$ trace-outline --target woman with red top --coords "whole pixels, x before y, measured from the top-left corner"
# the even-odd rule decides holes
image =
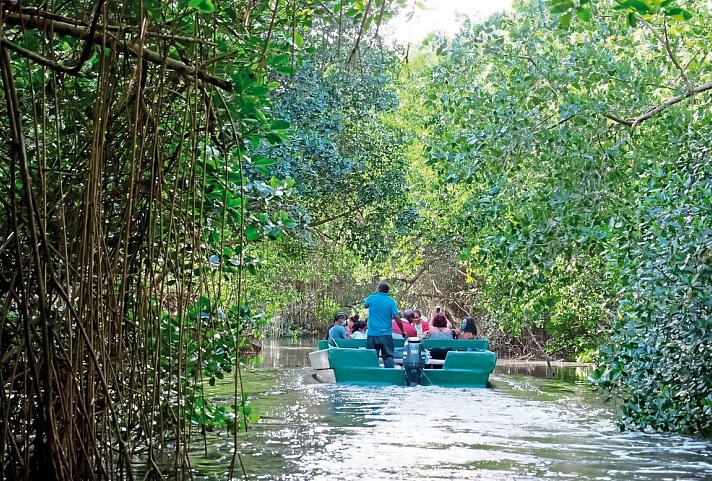
[[[411,323],[415,328],[417,333],[417,336],[421,338],[425,337],[426,333],[431,328],[428,322],[422,320],[422,314],[420,310],[416,309],[413,312]]]
[[[409,337],[417,337],[417,332],[414,326],[411,325],[407,320],[408,319],[401,318],[401,323],[405,332],[405,336],[403,336],[402,332],[396,320],[394,318],[392,321],[392,330],[394,338]]]

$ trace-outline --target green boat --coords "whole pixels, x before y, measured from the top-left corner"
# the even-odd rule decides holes
[[[454,387],[486,387],[489,375],[494,371],[497,355],[488,349],[490,343],[485,339],[463,340],[434,340],[410,338],[406,339],[394,339],[395,348],[403,348],[402,366],[397,364],[395,368],[385,368],[381,366],[375,350],[366,348],[366,339],[321,340],[318,344],[318,350],[310,353],[311,366],[316,370],[314,377],[319,381],[329,383],[407,385],[430,385]],[[444,354],[444,359],[433,359],[430,354],[437,354]]]

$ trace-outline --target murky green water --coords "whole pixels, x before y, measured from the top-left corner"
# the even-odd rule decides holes
[[[491,378],[493,389],[454,389],[431,387],[364,387],[312,384],[307,362],[312,343],[299,346],[271,343],[266,346],[263,368],[246,376],[247,384],[253,386],[252,406],[263,417],[239,438],[239,449],[248,479],[259,480],[471,480],[712,480],[712,442],[684,436],[618,432],[612,421],[612,413],[578,379],[586,373],[559,369],[552,380],[521,373],[545,373],[544,366],[502,366]],[[233,441],[227,436],[210,436],[207,457],[197,444],[192,461],[196,479],[226,479]]]

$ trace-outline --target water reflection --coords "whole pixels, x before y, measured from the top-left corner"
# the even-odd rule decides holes
[[[544,362],[533,362],[519,361],[499,360],[495,372],[501,374],[515,374],[532,376],[542,378],[550,378],[569,381],[586,381],[591,371],[591,367],[587,365],[568,363],[552,363],[548,365]]]
[[[238,447],[249,479],[282,480],[372,479],[377,480],[427,479],[431,481],[460,479],[507,480],[572,479],[583,480],[712,480],[712,445],[707,441],[681,436],[618,432],[611,421],[612,415],[579,380],[581,373],[532,378],[530,366],[502,365],[491,378],[493,389],[458,389],[434,387],[373,387],[338,385],[317,385],[305,383],[311,371],[304,367],[311,345],[283,345],[266,343],[263,362],[270,368],[260,369],[260,388],[253,390],[252,405],[263,417],[248,433],[240,434]],[[196,448],[192,461],[196,479],[225,479],[232,446],[229,436],[209,438],[209,456],[200,455],[202,448]]]
[[[295,338],[297,339],[268,339],[263,341],[263,347],[261,355],[261,367],[270,369],[295,368],[301,368],[309,365],[309,359],[308,352],[315,350],[316,340],[314,339]]]

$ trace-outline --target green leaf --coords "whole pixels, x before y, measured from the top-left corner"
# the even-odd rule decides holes
[[[624,6],[634,9],[638,13],[642,15],[647,14],[651,12],[650,8],[647,3],[641,0],[628,0],[623,3]]]
[[[208,297],[203,295],[204,296],[200,296],[199,302],[200,306],[201,311],[208,311],[208,313],[211,309],[211,305],[210,301]]]
[[[282,130],[289,129],[291,125],[289,121],[283,120],[275,120],[271,125],[271,129],[276,130]]]
[[[276,72],[288,75],[294,74],[295,70],[290,65],[288,65],[281,64],[274,67],[274,68]]]
[[[574,7],[574,5],[573,1],[568,0],[564,0],[551,6],[550,11],[552,13],[562,13],[567,11]]]
[[[282,231],[282,230],[279,226],[275,226],[266,231],[265,233],[268,237],[272,239],[276,239],[281,235]]]
[[[576,14],[579,19],[583,21],[590,21],[591,19],[591,11],[586,8],[582,7],[578,7],[576,10]]]
[[[260,237],[260,231],[256,225],[252,224],[248,226],[247,226],[245,230],[245,236],[248,241],[255,241],[259,239]]]
[[[564,29],[568,29],[570,26],[571,21],[573,17],[572,12],[562,15],[558,20],[558,24],[559,28]]]
[[[269,132],[266,136],[265,138],[272,144],[276,144],[281,143],[283,139],[277,133],[273,132]]]
[[[627,20],[628,24],[632,27],[637,27],[637,22],[638,24],[637,18],[634,12],[629,12],[627,16]]]
[[[270,158],[262,157],[260,157],[252,161],[253,166],[254,165],[264,166],[273,165],[275,162],[275,160]]]
[[[212,13],[216,10],[212,0],[189,0],[188,5],[191,8],[193,8],[204,14]]]
[[[673,7],[665,10],[665,14],[670,17],[678,21],[686,21],[692,18],[692,13],[682,8],[677,7]]]

